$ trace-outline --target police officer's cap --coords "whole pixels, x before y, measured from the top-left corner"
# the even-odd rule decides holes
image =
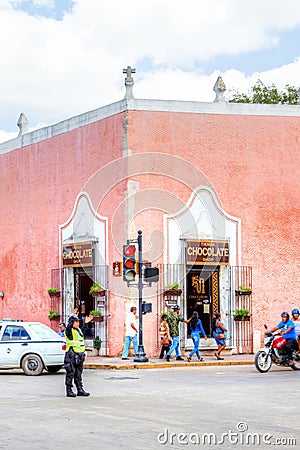
[[[81,320],[77,317],[71,316],[68,321],[68,325],[73,325],[74,321],[79,321]]]

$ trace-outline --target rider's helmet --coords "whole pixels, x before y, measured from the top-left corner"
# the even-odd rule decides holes
[[[287,320],[289,320],[289,316],[290,317],[288,312],[285,311],[281,313],[281,317],[287,317]]]
[[[300,312],[298,308],[294,308],[291,313],[292,313],[293,317],[295,315],[293,314],[297,314],[300,315]]]

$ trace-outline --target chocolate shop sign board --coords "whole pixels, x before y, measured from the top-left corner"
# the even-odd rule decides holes
[[[186,257],[187,265],[229,265],[229,240],[190,240],[186,242]]]

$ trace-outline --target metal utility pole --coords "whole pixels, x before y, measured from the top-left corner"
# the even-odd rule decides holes
[[[142,249],[142,231],[138,229],[138,236],[137,240],[138,244],[138,282],[139,304],[139,338],[138,353],[134,359],[134,362],[148,362],[148,359],[144,350],[143,343],[143,326],[142,322],[143,308],[143,291],[142,268],[143,264]]]

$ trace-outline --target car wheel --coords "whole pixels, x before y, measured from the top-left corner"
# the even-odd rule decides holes
[[[34,354],[29,354],[24,357],[22,361],[21,366],[23,370],[26,375],[36,376],[41,374],[44,368],[42,360],[38,355]]]
[[[60,370],[61,370],[63,366],[61,365],[56,365],[54,366],[47,366],[46,369],[49,373],[56,373]]]

